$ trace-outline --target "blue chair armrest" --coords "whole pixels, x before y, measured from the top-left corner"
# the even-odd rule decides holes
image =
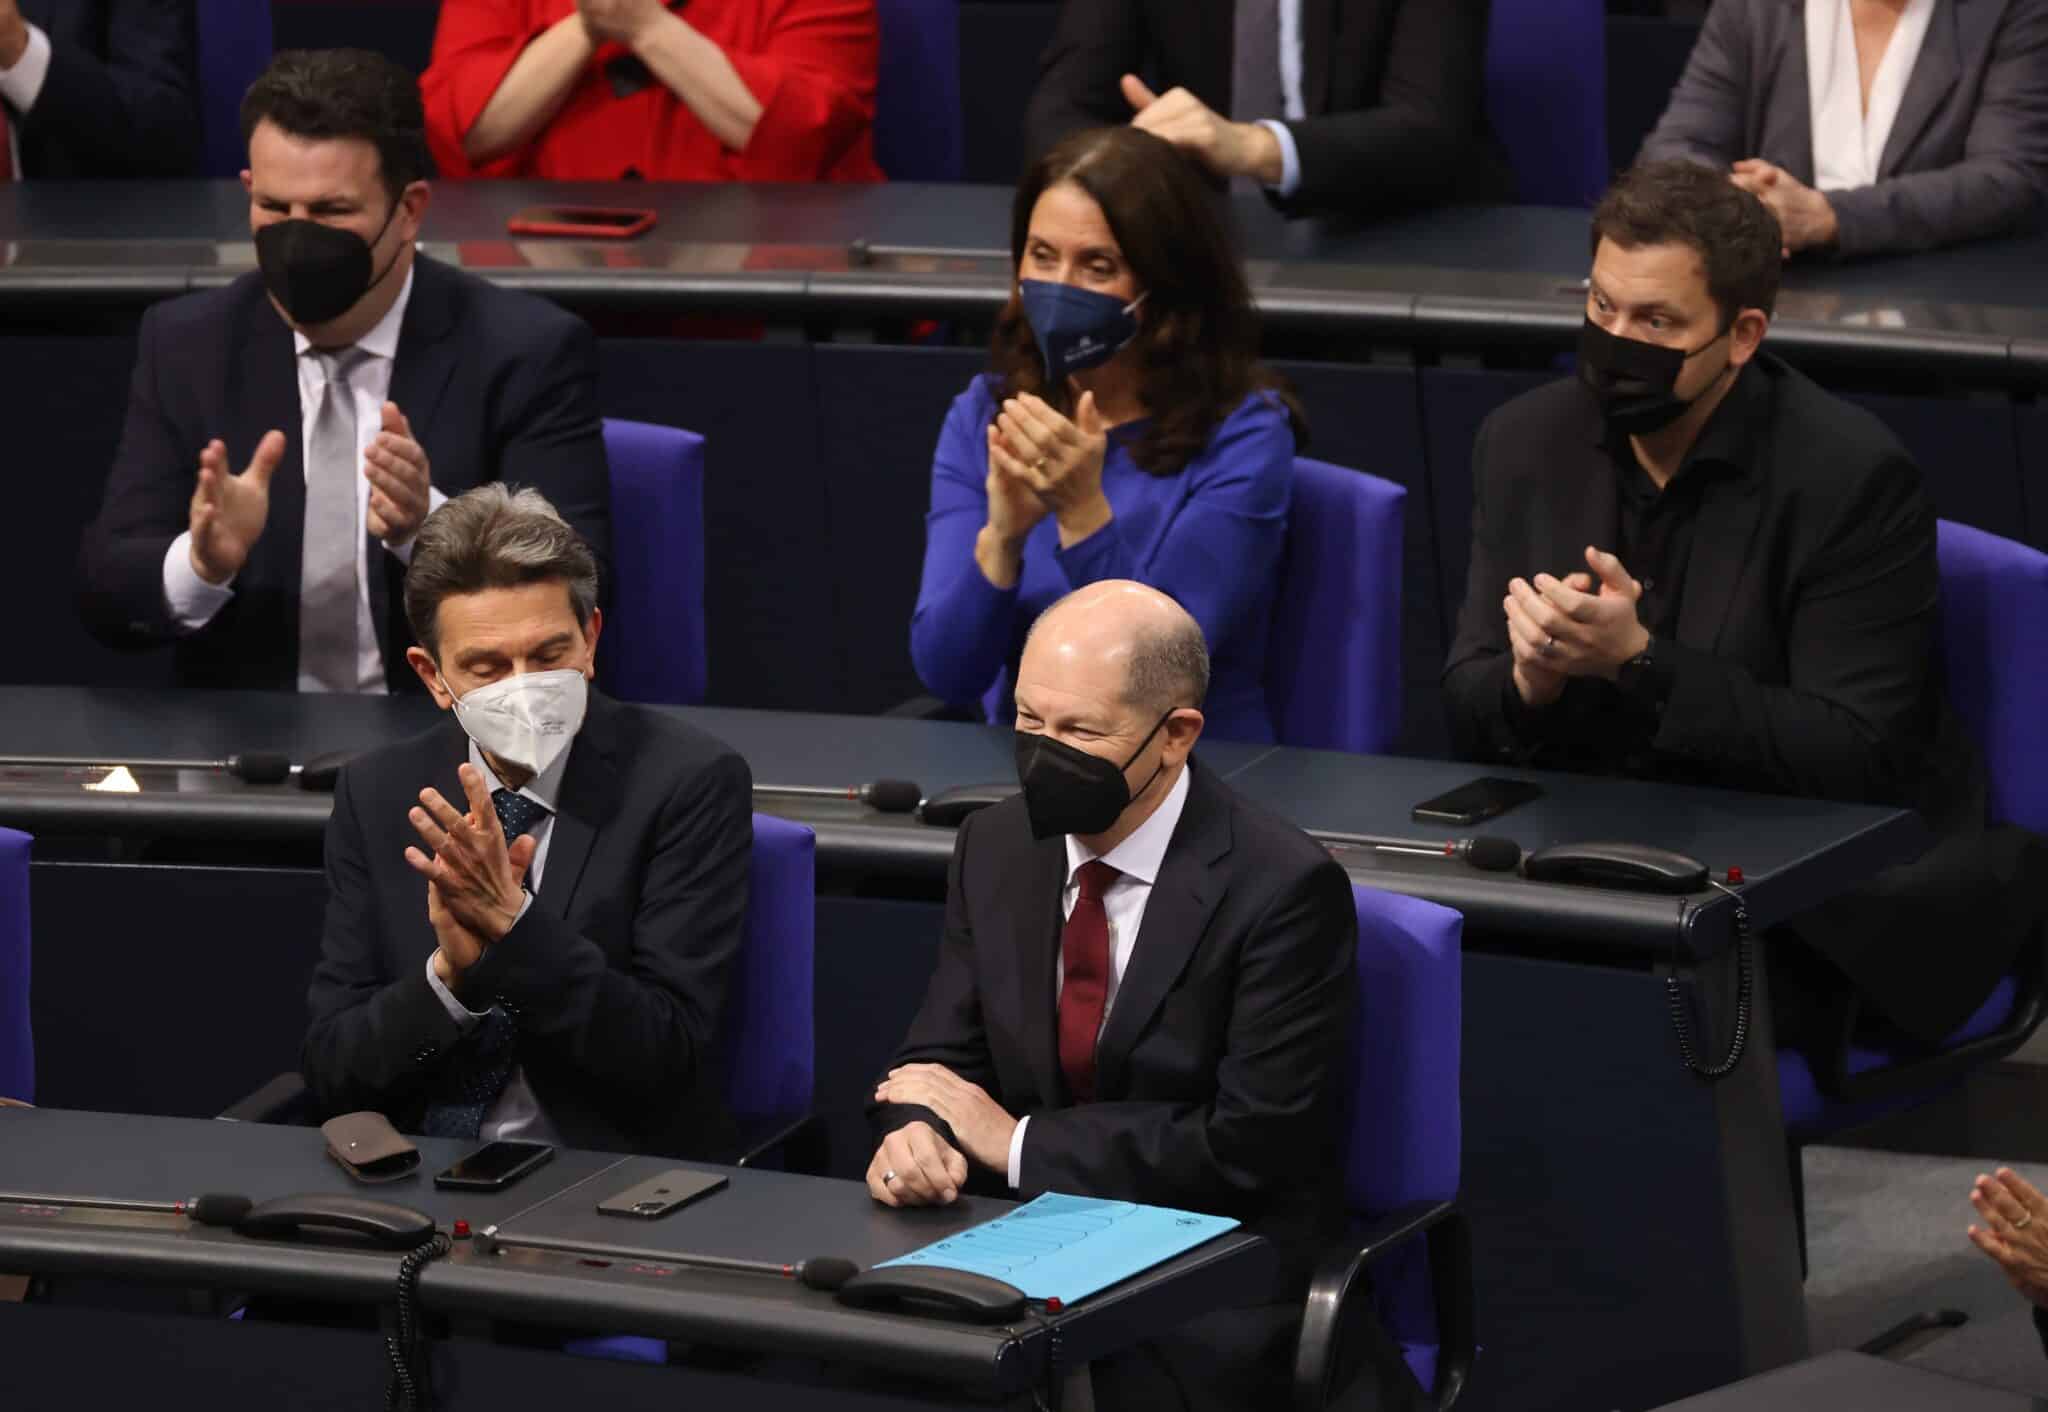
[[[311,1099],[303,1078],[298,1072],[286,1072],[274,1077],[257,1090],[239,1100],[216,1116],[218,1120],[276,1124],[302,1124],[310,1117]]]
[[[1351,1380],[1339,1356],[1364,1363],[1379,1392],[1367,1405],[1379,1408],[1452,1407],[1469,1375],[1476,1353],[1470,1224],[1453,1201],[1416,1203],[1388,1214],[1365,1231],[1355,1244],[1348,1244],[1325,1258],[1312,1279],[1296,1356],[1293,1399],[1297,1412],[1321,1412]],[[1371,1265],[1415,1236],[1427,1237],[1440,1347],[1435,1394],[1419,1386],[1400,1349],[1365,1302],[1353,1299]]]

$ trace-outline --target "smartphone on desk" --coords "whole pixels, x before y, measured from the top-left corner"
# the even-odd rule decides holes
[[[545,236],[590,239],[629,239],[651,229],[656,221],[656,212],[643,208],[565,207],[529,207],[515,214],[507,224],[508,233],[515,236]]]
[[[598,1203],[597,1210],[602,1214],[643,1219],[656,1219],[726,1186],[728,1179],[723,1175],[672,1168]]]
[[[1543,795],[1542,787],[1529,782],[1499,777],[1481,777],[1414,806],[1410,815],[1415,822],[1467,826],[1486,820]]]
[[[440,1188],[479,1191],[496,1191],[507,1187],[552,1158],[555,1150],[550,1144],[515,1140],[499,1140],[491,1142],[459,1159],[455,1164],[435,1177],[435,1185]]]

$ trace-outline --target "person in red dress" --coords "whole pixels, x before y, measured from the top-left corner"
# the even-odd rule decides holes
[[[444,0],[430,67],[421,79],[430,146],[443,176],[780,182],[883,180],[871,142],[878,57],[878,24],[871,0]]]

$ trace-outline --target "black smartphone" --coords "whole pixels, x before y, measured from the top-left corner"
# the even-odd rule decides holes
[[[603,1214],[654,1220],[726,1186],[728,1180],[724,1175],[673,1169],[627,1189],[599,1203],[596,1209]]]
[[[1465,826],[1492,818],[1542,795],[1542,787],[1529,782],[1499,777],[1482,777],[1414,806],[1410,816],[1417,822]]]
[[[507,1187],[552,1158],[555,1150],[550,1144],[516,1140],[501,1140],[491,1142],[462,1157],[448,1169],[435,1176],[436,1187],[467,1190],[494,1191]]]

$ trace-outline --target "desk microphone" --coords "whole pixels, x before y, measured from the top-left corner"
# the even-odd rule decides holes
[[[182,1215],[199,1224],[232,1227],[238,1225],[255,1204],[249,1197],[237,1194],[211,1193],[175,1201],[142,1200],[0,1193],[0,1205],[67,1207]]]
[[[1512,840],[1488,836],[1436,842],[1315,830],[1311,835],[1321,841],[1413,856],[1461,859],[1477,869],[1492,872],[1511,872],[1520,864],[1523,854],[1519,845]]]
[[[922,788],[915,782],[902,779],[879,779],[849,788],[757,784],[754,788],[755,794],[765,794],[850,800],[864,803],[881,813],[908,813],[916,810],[924,798]]]
[[[505,1247],[540,1250],[585,1258],[596,1257],[613,1261],[630,1259],[651,1264],[794,1279],[809,1288],[834,1293],[861,1271],[855,1261],[837,1256],[817,1256],[791,1264],[698,1254],[648,1250],[634,1251],[602,1243],[580,1244],[549,1239],[498,1235],[496,1225],[479,1232],[471,1243],[475,1254],[492,1255]]]
[[[224,771],[250,784],[275,784],[284,782],[292,774],[293,766],[289,756],[281,752],[245,752],[214,760],[186,759],[138,759],[122,761],[104,758],[45,756],[0,756],[0,768],[39,767],[72,768],[97,768],[123,765],[147,768]]]

